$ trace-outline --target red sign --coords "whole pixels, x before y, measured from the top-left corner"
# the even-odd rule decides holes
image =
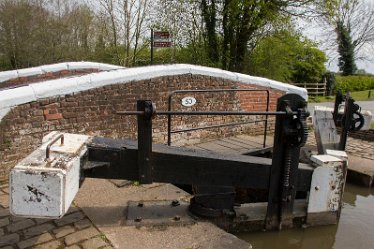
[[[159,42],[155,41],[153,45],[153,47],[157,47],[155,48],[160,47],[171,47],[171,42]]]
[[[170,38],[170,34],[169,32],[165,32],[155,31],[154,34],[154,40],[168,40]]]

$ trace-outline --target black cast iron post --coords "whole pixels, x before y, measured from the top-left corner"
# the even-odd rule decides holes
[[[138,158],[137,156],[139,171],[139,178],[141,184],[148,184],[153,182],[152,171],[151,157],[152,153],[152,117],[155,111],[151,101],[149,100],[137,100],[137,111],[144,111],[144,115],[137,115],[138,125]]]
[[[306,111],[306,102],[301,96],[294,94],[287,94],[278,99],[277,107],[277,111],[286,111],[289,115],[276,116],[276,118],[273,153],[271,172],[269,182],[269,187],[268,204],[265,225],[265,229],[269,230],[278,229],[282,229],[282,225],[292,228],[293,218],[293,206],[296,193],[296,187],[298,175],[298,171],[300,148],[305,144],[307,137],[307,129],[305,120],[308,115]],[[298,115],[293,114],[297,109]]]

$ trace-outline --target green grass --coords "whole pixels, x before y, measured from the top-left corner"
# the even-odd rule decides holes
[[[335,100],[335,96],[309,96],[308,102],[312,103],[327,102],[334,102]]]
[[[356,101],[367,101],[374,100],[374,89],[372,90],[368,90],[363,91],[351,92],[351,94],[352,98]],[[335,100],[335,96],[309,96],[309,101],[310,103],[329,102],[334,102]],[[371,95],[370,98],[368,98],[369,92],[370,91],[371,91]]]
[[[352,98],[357,101],[374,100],[374,89],[372,90],[361,91],[353,92],[351,94]],[[371,91],[371,94],[370,98],[368,98],[369,92],[370,91]]]

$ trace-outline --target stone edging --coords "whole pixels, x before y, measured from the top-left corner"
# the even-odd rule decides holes
[[[104,71],[118,69],[123,69],[124,67],[109,64],[90,62],[80,61],[82,62],[68,62],[46,65],[42,66],[16,70],[6,71],[0,72],[0,83],[13,79],[17,78],[26,77],[44,74],[49,73],[57,72],[65,70],[72,70],[93,69],[97,69],[101,71]]]
[[[37,100],[55,96],[60,96],[73,93],[109,85],[124,83],[149,79],[165,76],[171,76],[188,74],[199,75],[221,78],[247,84],[253,84],[262,87],[271,88],[283,91],[287,93],[295,93],[300,95],[307,100],[308,99],[307,90],[302,88],[272,80],[227,71],[219,69],[192,65],[184,64],[176,64],[172,65],[163,65],[132,68],[125,68],[114,70],[95,73],[82,76],[67,78],[51,80],[11,89],[0,91],[0,122],[12,107]]]

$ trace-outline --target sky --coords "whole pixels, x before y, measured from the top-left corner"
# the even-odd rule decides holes
[[[325,52],[329,60],[326,64],[327,69],[330,71],[336,72],[339,70],[337,65],[338,63],[337,57],[338,55],[336,51],[332,51],[325,48],[323,39],[324,33],[322,28],[315,23],[308,23],[304,21],[300,21],[299,27],[305,36],[315,41],[319,44],[319,48]],[[356,61],[357,69],[364,69],[368,73],[374,74],[374,53],[368,53],[364,54],[370,59],[365,61],[361,60]]]
[[[337,52],[327,48],[326,43],[326,35],[330,35],[332,37],[329,39],[334,39],[336,34],[331,30],[330,34],[323,31],[325,27],[323,27],[315,21],[297,20],[298,27],[303,33],[306,36],[312,40],[316,41],[319,45],[319,48],[325,52],[329,60],[326,64],[326,67],[331,71],[336,72],[339,70],[337,65],[338,63],[338,56]],[[368,73],[374,74],[374,53],[373,48],[367,50],[370,50],[363,53],[369,59],[364,61],[360,60],[357,60],[356,63],[358,69],[364,69]],[[373,4],[374,0],[360,0],[365,4],[370,5],[374,8]]]

